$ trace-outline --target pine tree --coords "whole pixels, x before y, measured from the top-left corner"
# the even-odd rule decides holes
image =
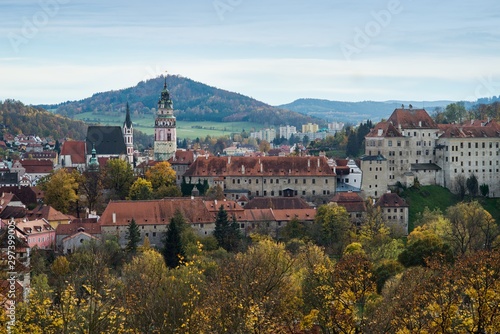
[[[213,233],[218,243],[219,247],[221,247],[228,251],[232,251],[236,249],[240,238],[239,227],[234,216],[232,223],[229,223],[228,216],[226,211],[222,205],[221,205],[216,218],[215,224],[215,228]]]
[[[178,209],[175,213],[171,219],[167,231],[163,249],[162,251],[165,261],[166,265],[170,268],[174,268],[178,267],[181,263],[181,259],[185,256],[182,243],[181,237],[181,233],[184,227],[185,220],[182,214]]]
[[[139,228],[135,221],[136,220],[132,218],[131,222],[129,223],[126,238],[128,240],[126,248],[127,252],[132,254],[136,253],[137,248],[141,238]]]

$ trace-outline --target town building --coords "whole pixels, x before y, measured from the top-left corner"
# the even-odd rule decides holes
[[[16,221],[16,229],[18,237],[25,239],[28,244],[30,248],[37,247],[41,249],[54,249],[55,245],[55,229],[50,225],[48,221],[42,218],[30,221],[25,219]]]
[[[366,155],[361,157],[360,162],[360,167],[363,172],[362,175],[362,182],[361,186],[364,196],[367,197],[377,198],[387,191],[388,187],[387,168],[387,160],[384,156],[380,155]]]
[[[365,202],[358,193],[354,192],[339,192],[332,197],[331,202],[336,204],[345,208],[348,213],[349,213],[351,221],[355,226],[360,226],[365,222],[367,210]]]
[[[220,185],[228,199],[237,200],[243,195],[250,199],[257,197],[290,197],[299,196],[308,201],[315,201],[319,204],[326,203],[335,192],[336,186],[336,175],[325,157],[268,157],[207,157],[199,157],[189,168],[183,176],[190,179],[193,184],[207,180],[210,187]]]
[[[154,161],[168,161],[173,156],[177,149],[176,119],[173,113],[173,103],[170,97],[170,94],[167,88],[166,79],[164,85],[158,104],[158,107],[155,122],[154,154]]]
[[[302,133],[313,133],[318,132],[319,128],[318,124],[308,123],[302,125]]]
[[[280,126],[279,129],[279,136],[280,138],[284,138],[287,140],[288,140],[294,135],[297,133],[297,130],[295,126],[291,126],[287,125],[285,126]]]
[[[375,204],[375,207],[380,207],[381,211],[385,224],[393,230],[393,233],[405,235],[409,234],[408,233],[409,211],[409,206],[406,201],[399,196],[395,193],[385,192],[387,193],[382,194]]]
[[[59,159],[59,164],[64,168],[75,168],[80,171],[85,170],[86,166],[86,141],[66,141],[62,144],[61,153]]]

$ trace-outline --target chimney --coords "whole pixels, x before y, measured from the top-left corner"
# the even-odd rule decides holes
[[[231,162],[231,156],[228,156],[228,164],[232,163]]]
[[[217,201],[215,198],[214,202],[214,206],[216,209],[217,205]]]
[[[317,162],[317,166],[319,169],[320,165],[320,160],[318,157]]]
[[[112,217],[112,222],[115,223],[116,223],[116,214],[117,213],[113,212]]]
[[[420,121],[418,123],[420,128],[421,126],[422,128],[422,122]]]
[[[308,167],[309,169],[311,165],[310,164],[310,159],[308,157]]]
[[[245,174],[245,168],[243,164],[241,167],[241,170],[242,174]]]

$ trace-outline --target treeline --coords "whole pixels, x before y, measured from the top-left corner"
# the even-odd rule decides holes
[[[246,96],[213,87],[179,76],[168,75],[166,79],[174,106],[174,111],[178,120],[195,121],[208,121],[225,122],[242,121],[255,122],[260,124],[281,125],[285,119],[289,125],[300,126],[308,122],[318,122],[317,119],[294,112],[271,106]],[[94,94],[92,97],[83,100],[63,103],[58,105],[44,106],[62,115],[72,116],[81,112],[106,113],[119,111],[124,113],[126,103],[130,103],[130,109],[140,114],[150,114],[155,113],[160,93],[163,88],[164,78],[160,77],[146,81],[142,81],[132,88]]]
[[[76,140],[82,140],[85,138],[87,126],[84,122],[71,120],[71,119],[50,113],[43,109],[31,106],[24,105],[22,102],[13,100],[0,101],[0,123],[4,132],[15,134],[37,135],[41,137],[51,137],[55,139],[70,138]]]
[[[467,109],[464,102],[453,103],[446,106],[446,108],[437,108],[434,110],[433,117],[437,123],[461,123],[470,120],[495,120],[500,121],[500,103],[496,98],[491,100],[493,103],[485,104],[487,103],[479,103],[474,105]],[[478,101],[491,101],[486,99],[479,99]]]
[[[345,208],[333,205],[320,206],[314,223],[306,224],[294,219],[281,230],[276,238],[269,237],[264,222],[260,231],[245,237],[233,232],[238,229],[237,221],[226,214],[222,206],[215,218],[216,232],[211,236],[198,236],[178,211],[172,218],[165,239],[165,246],[159,250],[152,248],[147,238],[137,247],[139,231],[133,220],[129,225],[127,248],[122,250],[113,236],[100,243],[87,243],[70,255],[47,259],[35,250],[31,260],[33,279],[29,303],[16,305],[17,324],[12,333],[250,333],[494,333],[500,326],[500,259],[498,226],[477,202],[462,202],[443,213],[427,210],[419,219],[419,225],[403,242],[396,229],[385,224],[380,211],[368,202],[368,215],[360,227],[353,226]],[[5,316],[0,316],[0,325],[4,326]]]

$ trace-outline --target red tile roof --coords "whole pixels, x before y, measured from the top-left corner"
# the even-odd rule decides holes
[[[352,192],[338,192],[332,197],[331,202],[334,202],[341,206],[345,208],[347,212],[351,213],[352,212],[366,212],[366,205],[363,199],[359,195],[358,193]]]
[[[25,168],[26,173],[31,174],[50,173],[53,169],[53,163],[51,160],[47,160],[43,159],[44,160],[25,159],[27,160],[20,160],[21,165]]]
[[[61,155],[70,155],[73,164],[84,164],[86,163],[85,150],[85,141],[67,141],[63,143],[61,151]]]
[[[443,138],[500,138],[500,125],[492,120],[491,122],[487,123],[475,123],[472,125],[448,124],[439,126],[440,130],[444,131],[440,137]]]
[[[388,122],[392,124],[397,128],[400,125],[402,129],[409,129],[426,128],[437,129],[438,127],[435,122],[424,109],[405,109],[399,108],[395,109],[391,116],[389,117]]]
[[[262,209],[266,208],[279,209],[306,209],[310,208],[309,204],[301,198],[297,197],[256,197],[251,200],[245,205],[245,209]]]
[[[375,125],[375,127],[365,136],[368,137],[403,137],[400,131],[392,124],[388,122],[380,122]]]
[[[209,158],[199,157],[189,168],[183,176],[193,176],[197,177],[208,176],[284,176],[334,176],[335,174],[332,169],[328,165],[326,158],[322,157],[207,157]]]
[[[28,215],[28,218],[32,220],[35,219],[39,219],[43,218],[50,222],[53,221],[69,221],[71,220],[70,216],[64,214],[50,206],[45,205],[41,205],[32,210]]]
[[[169,159],[168,161],[171,165],[182,164],[186,164],[188,165],[194,162],[194,153],[193,151],[189,151],[177,150],[174,156]]]
[[[97,223],[71,223],[69,224],[59,224],[56,229],[56,235],[72,235],[76,233],[81,229],[85,232],[91,235],[100,234],[101,234],[101,225]]]

